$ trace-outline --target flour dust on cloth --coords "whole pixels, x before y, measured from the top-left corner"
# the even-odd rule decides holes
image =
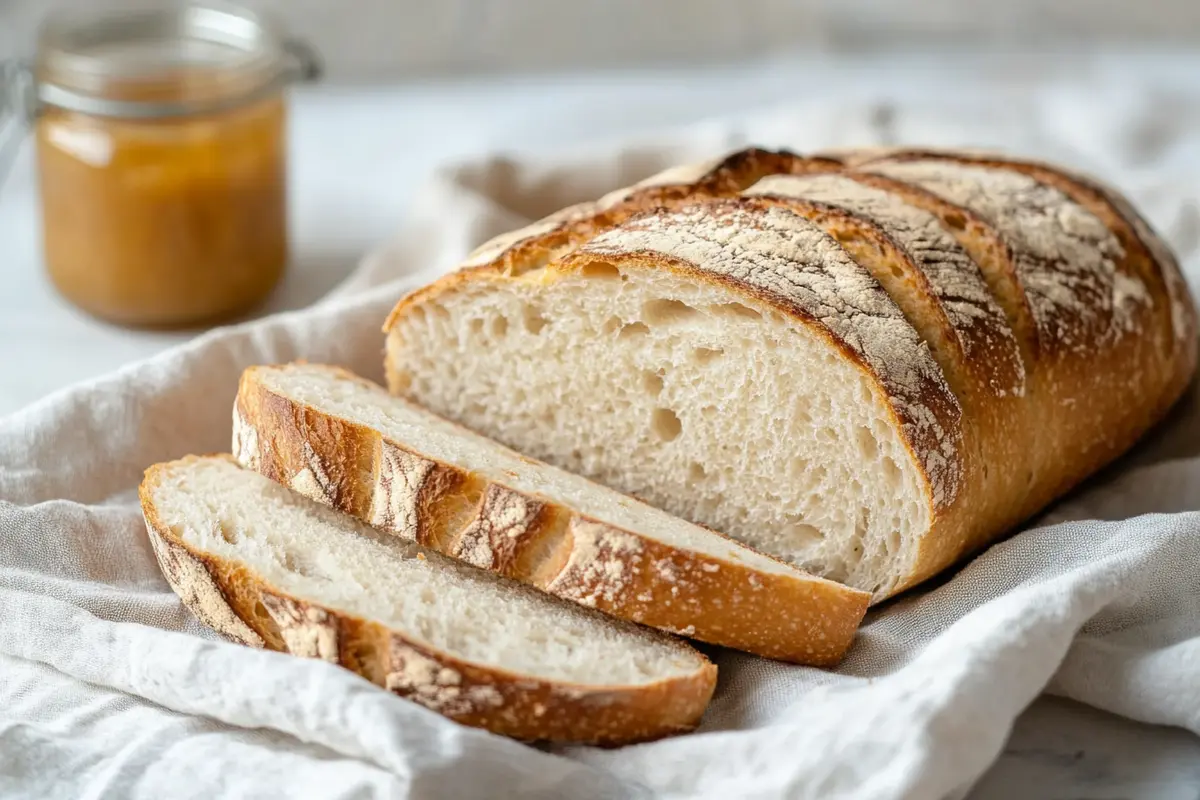
[[[401,292],[436,277],[487,237],[678,162],[706,157],[749,141],[801,149],[872,142],[873,107],[832,100],[735,126],[709,125],[665,142],[539,161],[496,159],[438,173],[420,196],[406,228],[332,295],[314,308],[209,333],[177,349],[46,399],[0,422],[0,783],[3,797],[522,797],[681,797],[941,798],[963,796],[999,754],[1015,717],[1044,690],[1145,722],[1200,729],[1200,423],[1200,400],[1193,390],[1168,421],[1132,454],[1020,534],[990,549],[955,574],[872,611],[846,662],[833,673],[719,651],[720,689],[697,734],[615,750],[570,747],[542,750],[454,724],[327,663],[247,648],[219,640],[184,611],[158,572],[136,503],[135,488],[146,465],[186,454],[227,450],[238,374],[249,364],[303,359],[339,363],[378,380],[381,367],[381,321]],[[1062,133],[1060,119],[1048,128],[1002,126],[959,109],[903,113],[888,117],[894,136],[945,144],[994,144],[997,130],[1026,152],[1100,166],[1140,201],[1180,249],[1194,278],[1198,272],[1193,226],[1200,162],[1155,173],[1144,157],[1122,174],[1120,152],[1099,158]]]

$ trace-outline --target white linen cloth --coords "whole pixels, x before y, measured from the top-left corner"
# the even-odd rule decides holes
[[[1200,731],[1200,402],[1192,390],[1166,423],[1133,452],[1018,535],[990,549],[956,573],[871,612],[847,660],[832,673],[714,650],[720,669],[719,691],[697,734],[620,749],[534,748],[448,722],[337,667],[229,644],[204,629],[183,609],[158,572],[137,506],[136,486],[147,465],[189,453],[227,450],[235,382],[245,365],[298,358],[339,363],[376,379],[381,374],[381,321],[401,293],[447,270],[477,242],[556,208],[625,184],[668,164],[708,156],[747,141],[800,148],[872,142],[878,135],[931,144],[1003,144],[1101,171],[1128,191],[1177,245],[1193,278],[1198,275],[1200,138],[1172,119],[1162,137],[1140,126],[1149,118],[1141,95],[1074,96],[1068,136],[1053,104],[1033,119],[1020,108],[974,105],[885,108],[854,100],[810,102],[739,125],[712,123],[660,142],[542,159],[495,159],[443,170],[429,182],[404,230],[315,308],[211,332],[173,351],[54,395],[0,423],[0,796],[38,797],[681,797],[938,798],[963,795],[1000,752],[1015,716],[1043,690],[1135,719]]]

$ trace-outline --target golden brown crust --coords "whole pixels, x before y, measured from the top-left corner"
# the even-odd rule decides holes
[[[804,174],[839,169],[840,161],[821,157],[803,157],[787,151],[773,151],[751,147],[710,163],[665,171],[634,186],[614,191],[595,203],[581,203],[564,209],[521,229],[493,238],[470,254],[454,275],[480,277],[496,272],[511,276],[521,275],[566,255],[579,246],[636,215],[657,208],[670,209],[695,202],[699,199],[732,197],[768,174]],[[397,305],[384,323],[383,330],[388,333],[405,308],[444,289],[436,283],[413,291]]]
[[[1000,475],[1008,489],[997,493],[975,492],[978,502],[958,515],[960,528],[967,531],[960,555],[981,548],[1009,527],[1029,517],[1128,448],[1176,399],[1181,374],[1189,377],[1194,366],[1171,354],[1171,313],[1178,304],[1169,300],[1164,277],[1170,266],[1152,260],[1112,205],[1069,175],[1048,166],[991,156],[909,150],[884,152],[856,160],[859,169],[901,178],[932,165],[950,179],[981,180],[981,175],[1013,173],[1044,188],[1040,194],[1075,210],[1070,218],[1057,214],[1065,237],[1089,215],[1107,228],[1114,245],[1101,250],[1103,259],[1111,259],[1111,278],[1099,272],[1089,295],[1088,284],[1081,281],[1077,300],[1064,302],[1040,313],[1027,363],[1030,380],[1026,398],[1006,426],[982,424],[982,452],[994,478]],[[1027,309],[1029,287],[1038,287],[1042,274],[1059,268],[1039,261],[1036,240],[1022,241],[984,217],[977,217],[1003,245],[999,256],[1017,280]],[[930,572],[955,552],[944,548],[944,539],[928,537],[921,557]],[[982,417],[992,409],[987,407],[974,416]],[[1105,370],[1096,370],[1101,354]]]
[[[255,430],[262,447],[256,470],[293,489],[297,478],[314,470],[308,465],[315,460],[332,481],[322,502],[394,534],[411,539],[472,564],[615,616],[705,641],[797,663],[832,666],[842,659],[867,608],[868,594],[800,573],[776,574],[668,546],[641,535],[592,520],[564,506],[424,455],[405,443],[387,439],[379,431],[321,411],[270,391],[258,377],[267,367],[251,367],[242,375],[236,407],[244,428]],[[368,462],[372,459],[403,463],[403,478],[381,479],[396,469]],[[350,373],[329,366],[341,378],[373,386]],[[379,507],[413,509],[412,513],[379,513]]]
[[[379,685],[462,724],[482,728],[517,739],[616,745],[655,739],[692,729],[698,722],[715,688],[717,668],[705,659],[693,674],[644,685],[599,687],[544,680],[458,659],[410,636],[378,623],[285,594],[241,563],[199,551],[184,543],[159,517],[152,493],[170,463],[148,468],[139,492],[147,529],[169,583],[189,609],[214,630],[238,642],[327,661],[346,667]]]
[[[956,453],[963,490],[936,510],[910,574],[888,593],[913,585],[999,537],[1126,450],[1173,405],[1194,374],[1197,360],[1196,311],[1173,254],[1124,198],[1106,185],[1051,165],[990,154],[890,148],[832,153],[813,158],[751,150],[699,168],[675,170],[577,211],[569,244],[540,250],[532,262],[519,247],[479,270],[450,276],[399,302],[384,329],[391,331],[401,317],[444,292],[536,268],[562,271],[583,259],[578,250],[601,233],[637,223],[637,211],[666,216],[691,203],[718,212],[755,181],[767,175],[836,172],[862,184],[887,191],[936,216],[944,228],[975,261],[1015,337],[1026,380],[1023,395],[992,396],[953,375],[957,354],[941,355],[963,415],[964,446]],[[1018,229],[1016,236],[990,216],[988,192],[975,196],[985,202],[955,202],[925,186],[895,177],[886,167],[922,162],[993,171],[1007,197],[1044,201],[1044,208],[1003,208],[1042,215],[1041,243],[1064,254],[1050,259]],[[389,334],[388,385],[397,394],[405,390],[393,351],[401,342]],[[1093,268],[1077,263],[1093,256],[1076,249],[1081,241],[1093,245],[1101,260]],[[984,382],[1001,379],[985,358],[977,366]],[[918,456],[941,444],[907,437]],[[1084,231],[1097,219],[1108,232],[1105,242]],[[941,324],[923,327],[929,343],[947,330]],[[792,207],[814,219],[817,205],[801,203]],[[918,283],[904,290],[929,299],[929,288]],[[873,244],[886,250],[897,243],[872,235]],[[657,267],[680,270],[678,262],[657,258]],[[899,298],[911,315],[916,299]],[[730,285],[719,276],[706,275],[703,280]],[[824,227],[831,231],[837,221],[829,217]],[[1015,175],[1034,185],[1023,188]],[[593,226],[586,214],[604,223]]]

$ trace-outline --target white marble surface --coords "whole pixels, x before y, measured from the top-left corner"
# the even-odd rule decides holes
[[[928,87],[948,80],[944,62],[929,57],[910,61],[780,62],[704,72],[662,71],[415,84],[392,89],[362,90],[321,89],[297,96],[293,121],[292,215],[296,258],[291,274],[266,310],[300,307],[313,301],[344,277],[361,255],[393,232],[421,179],[435,163],[491,150],[557,148],[720,114],[735,114],[790,100],[801,86],[890,100],[931,91]],[[1145,726],[1065,701],[1041,698],[1020,718],[1003,756],[968,795],[987,800],[1073,798],[1154,798],[1192,800],[1200,796],[1200,739],[1180,730]],[[0,415],[70,384],[106,372],[187,339],[188,333],[131,332],[105,325],[76,312],[57,297],[42,275],[31,147],[26,146],[0,198]],[[1089,75],[1112,73],[1129,76],[1119,59],[1070,60],[1049,56],[1040,61],[965,57],[953,63],[958,80],[969,74],[1000,92],[1021,92],[1033,74],[1059,81],[1066,95],[1091,85]],[[1143,54],[1132,63],[1161,82],[1188,79],[1169,58]],[[886,113],[876,124],[879,137],[892,134]],[[1195,71],[1200,62],[1192,58],[1186,66]]]

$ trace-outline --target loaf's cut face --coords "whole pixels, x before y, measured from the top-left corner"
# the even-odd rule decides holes
[[[873,591],[889,586],[915,556],[914,537],[929,526],[935,505],[947,503],[956,492],[954,410],[949,404],[932,360],[894,305],[862,268],[842,256],[834,273],[810,268],[838,255],[836,244],[797,214],[756,204],[730,204],[713,226],[707,209],[651,218],[593,240],[560,268],[537,270],[505,283],[469,281],[401,318],[393,332],[391,358],[404,366],[403,387],[427,406],[533,455],[598,479],[825,576]],[[909,400],[902,420],[865,364],[874,363]],[[905,426],[919,439],[945,443],[924,466],[900,434]],[[744,289],[711,280],[701,265],[719,265],[746,282]],[[758,267],[782,259],[789,267],[775,275]],[[830,327],[810,324],[818,316]]]
[[[1046,164],[994,155],[911,149],[853,151],[810,158],[750,149],[716,162],[671,171],[486,243],[458,271],[404,298],[386,323],[389,389],[526,453],[584,474],[819,574],[887,598],[983,547],[1125,451],[1181,395],[1197,364],[1196,311],[1172,254],[1122,196],[1090,179]]]

